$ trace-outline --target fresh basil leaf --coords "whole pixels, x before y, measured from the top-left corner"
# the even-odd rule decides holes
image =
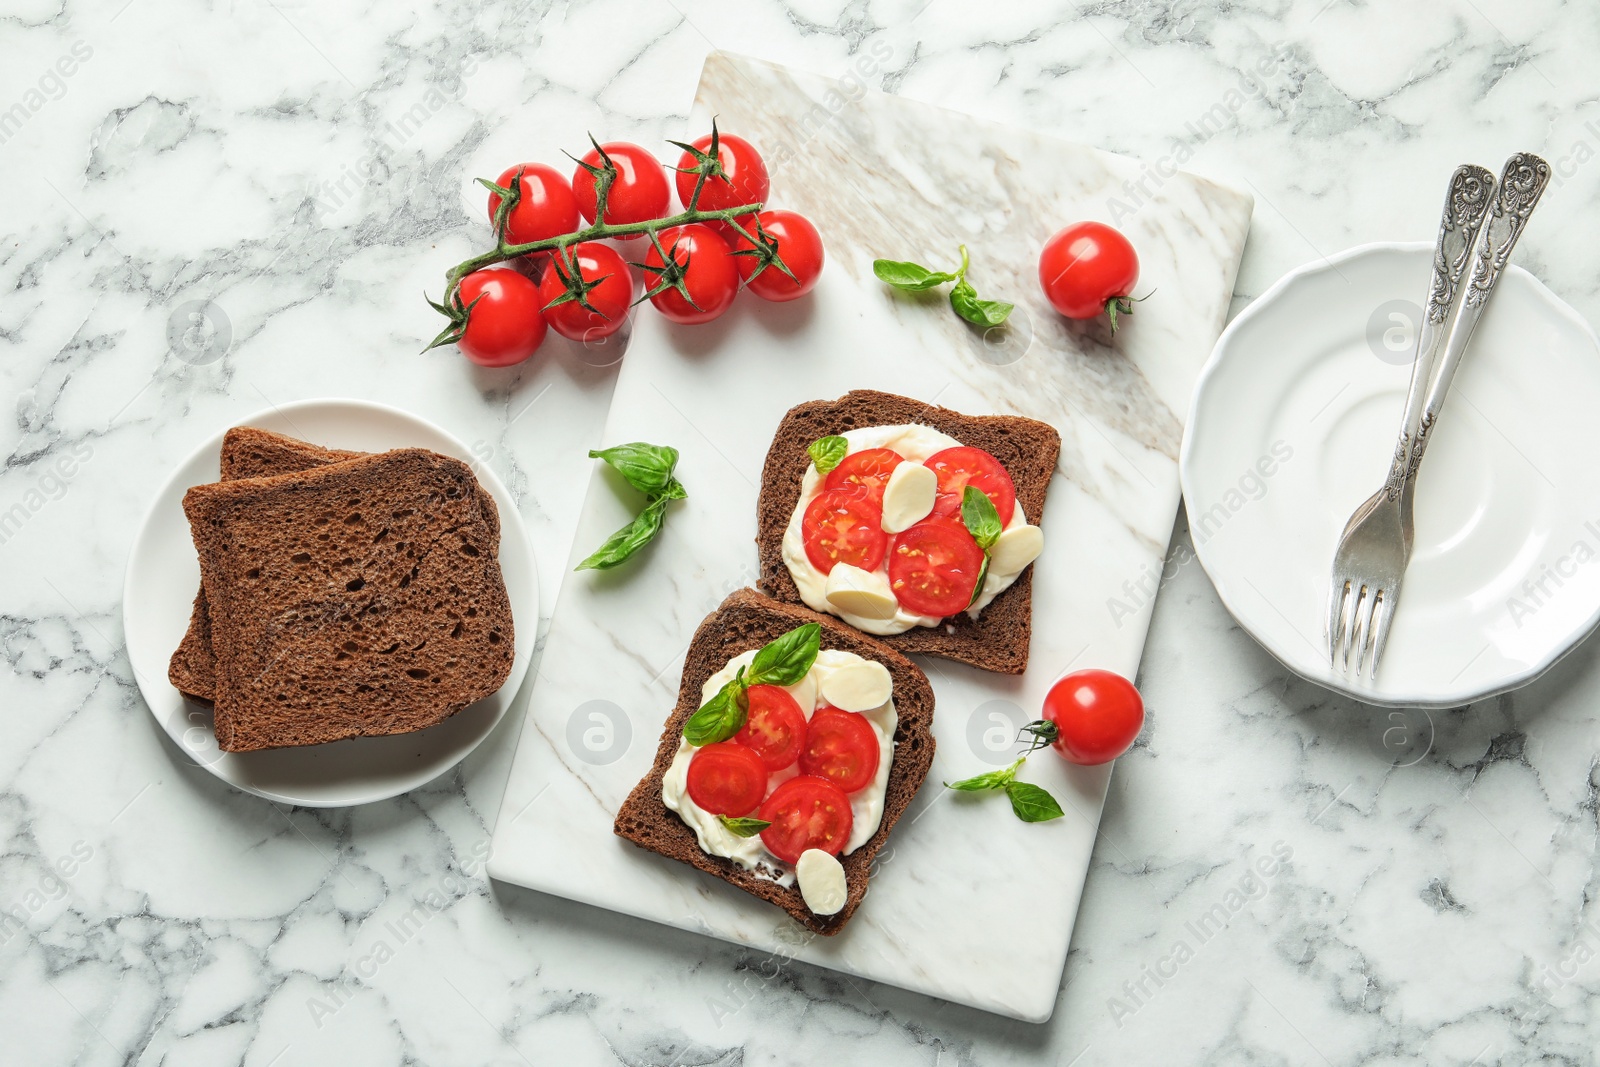
[[[603,460],[613,467],[634,488],[647,495],[662,493],[671,484],[673,472],[680,455],[675,448],[642,442],[632,442],[601,450],[590,450],[589,457]]]
[[[933,271],[914,263],[881,259],[876,259],[873,264],[873,272],[881,281],[903,291],[923,291],[957,279],[957,274]]]
[[[725,815],[719,815],[718,820],[728,831],[741,838],[748,838],[756,835],[771,825],[769,821],[748,817],[733,818]]]
[[[743,678],[737,677],[727,683],[686,721],[682,734],[690,745],[697,747],[726,740],[734,735],[744,726],[748,712],[748,700]]]
[[[993,502],[985,492],[969,484],[964,487],[961,508],[963,523],[981,548],[987,553],[995,544],[1003,531],[1003,526]]]
[[[784,634],[761,648],[752,662],[749,677],[749,685],[766,684],[784,686],[797,684],[812,669],[820,648],[820,624],[807,623]]]
[[[1002,325],[1015,307],[1012,303],[980,299],[971,283],[961,281],[951,290],[950,301],[952,308],[965,320],[981,327],[993,327]]]
[[[843,436],[830,435],[819,438],[808,446],[808,452],[819,474],[826,475],[838,466],[848,453],[848,441]]]
[[[675,478],[671,478],[668,483],[665,489],[661,492],[660,497],[667,500],[685,499],[687,496],[687,492],[684,486]]]
[[[1060,805],[1048,791],[1036,785],[1020,781],[1012,781],[1004,787],[1014,812],[1021,821],[1033,823],[1047,821],[1061,817],[1064,813]]]
[[[947,788],[963,791],[979,791],[1005,789],[1012,783],[1023,761],[1019,759],[1007,768],[988,772],[952,783],[944,783]]]
[[[640,548],[652,540],[661,529],[668,500],[662,497],[651,502],[628,524],[615,532],[596,550],[578,565],[574,570],[597,569],[608,569],[619,565],[627,560]]]

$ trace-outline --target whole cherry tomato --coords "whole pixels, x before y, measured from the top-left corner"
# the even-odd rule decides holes
[[[520,199],[508,214],[505,237],[509,243],[523,244],[559,236],[572,232],[577,228],[579,216],[578,204],[571,187],[565,176],[550,166],[540,163],[525,163],[505,169],[495,183],[503,188],[511,188],[518,171],[522,171]],[[492,226],[502,200],[498,193],[490,192],[488,199],[488,215]]]
[[[539,291],[546,318],[551,328],[564,337],[586,343],[609,337],[624,325],[634,297],[634,281],[628,265],[614,249],[600,242],[585,242],[570,249],[570,260],[553,254],[539,283]],[[569,291],[565,278],[586,286],[585,299],[594,310],[588,310],[577,299],[554,303]]]
[[[682,284],[688,291],[688,299],[675,285],[664,288],[650,297],[651,303],[670,321],[685,324],[703,324],[719,316],[731,306],[739,287],[739,274],[726,241],[707,225],[691,224],[666,230],[658,234],[660,246],[683,273]],[[653,244],[644,261],[645,283],[651,290],[665,280],[666,261]]]
[[[1082,765],[1096,765],[1109,762],[1127,751],[1139,734],[1145,718],[1142,698],[1131,682],[1114,672],[1098,669],[1085,669],[1068,674],[1054,684],[1045,698],[1043,712],[1045,718],[1057,725],[1058,735],[1052,746],[1069,762]]]
[[[618,171],[609,189],[604,222],[608,224],[630,224],[664,217],[668,212],[671,190],[662,165],[647,149],[629,142],[609,142],[600,146]],[[580,211],[586,221],[595,222],[597,208],[596,177],[582,164],[574,172],[572,187]],[[600,150],[592,149],[582,157],[582,163],[597,167],[603,166]],[[619,239],[637,240],[641,235],[633,234]]]
[[[735,257],[741,277],[746,279],[748,289],[757,296],[776,302],[793,300],[810,291],[816,283],[824,264],[824,247],[819,233],[811,222],[795,212],[784,210],[769,210],[756,216],[766,234],[777,242],[777,252],[793,277],[787,274],[774,263],[752,277],[760,258],[753,254],[739,254]],[[736,232],[733,244],[734,252],[755,247]],[[756,232],[754,223],[742,217],[739,223],[754,236]]]
[[[747,140],[736,135],[719,133],[717,159],[723,173],[705,177],[697,205],[699,210],[725,210],[753,203],[764,203],[770,194],[770,180],[767,168],[757,149]],[[693,153],[685,151],[680,159],[675,179],[680,202],[688,209],[700,177],[696,170],[700,162]],[[709,154],[712,137],[708,133],[690,143],[701,153]],[[718,230],[727,238],[732,238],[734,230]]]
[[[1115,330],[1117,313],[1130,313],[1132,309],[1131,294],[1139,279],[1139,261],[1133,246],[1122,233],[1103,223],[1088,221],[1074,224],[1058,232],[1045,245],[1039,260],[1039,279],[1045,295],[1056,311],[1071,319],[1088,319],[1107,313]]]
[[[546,336],[547,324],[541,312],[542,302],[537,285],[521,274],[509,269],[484,269],[473,272],[462,279],[459,288],[461,307],[469,308],[466,329],[457,343],[458,348],[471,362],[488,367],[506,367],[525,361],[536,351]]]

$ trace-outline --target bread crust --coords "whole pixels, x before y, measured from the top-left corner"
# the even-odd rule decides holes
[[[613,832],[643,848],[690,865],[784,909],[804,928],[827,937],[841,932],[866,895],[872,865],[893,828],[925,780],[933,760],[935,741],[931,731],[934,691],[922,671],[902,655],[832,617],[817,613],[804,606],[779,603],[750,588],[735,591],[699,626],[687,651],[677,704],[667,720],[652,767],[617,812]],[[784,887],[742,868],[729,859],[709,854],[700,849],[695,833],[662,800],[663,777],[677,753],[684,723],[699,707],[703,683],[741,652],[757,648],[807,621],[821,624],[821,648],[843,650],[881,663],[890,670],[896,713],[895,749],[885,793],[883,813],[878,830],[860,848],[841,859],[849,889],[845,906],[833,916],[816,916],[808,910],[797,886]]]
[[[1060,454],[1060,435],[1046,423],[1018,416],[973,416],[897,395],[869,390],[854,390],[834,401],[811,401],[792,408],[779,423],[765,461],[758,503],[757,543],[760,563],[759,586],[776,600],[791,604],[804,604],[783,557],[783,537],[800,496],[803,478],[811,462],[807,447],[818,438],[862,427],[916,423],[925,425],[994,455],[1012,476],[1018,502],[1030,522],[1040,526],[1049,483]],[[1026,669],[1031,641],[1033,564],[1029,565],[1011,586],[994,598],[975,621],[963,613],[933,627],[916,626],[903,633],[875,637],[901,653],[939,656],[998,673],[1021,674]]]

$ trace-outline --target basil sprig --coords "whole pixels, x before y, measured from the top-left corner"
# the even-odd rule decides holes
[[[964,487],[961,508],[962,522],[984,553],[983,560],[969,607],[977,601],[981,594],[987,577],[993,548],[1003,531],[1003,527],[993,502],[985,492],[969,484]]]
[[[725,815],[718,815],[718,820],[730,833],[742,838],[748,838],[756,835],[770,826],[771,822],[751,817],[740,817],[736,818]]]
[[[911,262],[876,259],[873,265],[874,274],[882,281],[899,290],[910,292],[925,291],[950,282],[956,282],[949,295],[951,307],[964,320],[986,329],[1003,325],[1015,307],[1012,303],[981,299],[966,277],[970,264],[969,254],[965,244],[959,248],[960,264],[955,272],[936,271]]]
[[[782,635],[758,650],[748,669],[743,667],[685,722],[683,736],[691,746],[698,747],[727,740],[744,727],[748,714],[748,688],[757,685],[791,686],[798,683],[812,669],[820,649],[820,624],[807,623]]]
[[[669,501],[687,498],[686,488],[673,475],[680,454],[675,448],[640,442],[632,442],[601,450],[590,450],[589,457],[603,460],[615,469],[629,485],[646,495],[646,505],[632,521],[608,537],[602,545],[582,561],[574,570],[607,569],[620,565],[658,534],[664,522]]]
[[[808,452],[819,474],[826,475],[838,466],[848,453],[848,440],[842,436],[836,435],[828,435],[818,439],[808,446]]]
[[[1006,794],[1017,817],[1023,821],[1033,823],[1053,820],[1062,816],[1064,811],[1052,795],[1040,786],[1017,780],[1017,774],[1027,758],[1025,754],[1007,768],[989,772],[953,783],[945,783],[947,788],[970,792],[981,791],[1002,791]]]

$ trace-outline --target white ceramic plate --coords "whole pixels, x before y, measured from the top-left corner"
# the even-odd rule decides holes
[[[1510,268],[1479,325],[1434,433],[1418,482],[1413,552],[1388,647],[1375,683],[1351,683],[1327,665],[1324,617],[1331,561],[1339,532],[1353,508],[1380,485],[1395,443],[1420,308],[1431,274],[1431,246],[1423,244],[1366,245],[1291,272],[1242,313],[1221,336],[1195,391],[1181,455],[1182,486],[1197,553],[1225,604],[1243,628],[1289,668],[1310,680],[1372,704],[1450,708],[1531,682],[1592,631],[1600,617],[1600,468],[1594,461],[1600,429],[1600,341],[1582,318],[1524,270]]]
[[[210,772],[240,789],[280,802],[317,807],[356,805],[384,799],[417,787],[453,767],[487,737],[504,714],[519,687],[530,660],[538,617],[538,585],[530,544],[513,498],[491,471],[475,467],[481,485],[496,499],[501,525],[500,561],[515,623],[515,654],[511,673],[502,689],[435,727],[408,734],[240,754],[221,753],[215,742],[210,711],[187,701],[167,680],[167,662],[184,634],[199,581],[199,566],[180,500],[190,486],[218,480],[221,431],[181,463],[156,496],[133,543],[125,581],[123,610],[126,641],[138,684],[151,713],[174,741]],[[473,463],[472,453],[460,441],[426,420],[391,407],[359,400],[321,399],[282,405],[240,420],[239,424],[285,433],[326,447],[376,452],[398,447],[424,447]]]

